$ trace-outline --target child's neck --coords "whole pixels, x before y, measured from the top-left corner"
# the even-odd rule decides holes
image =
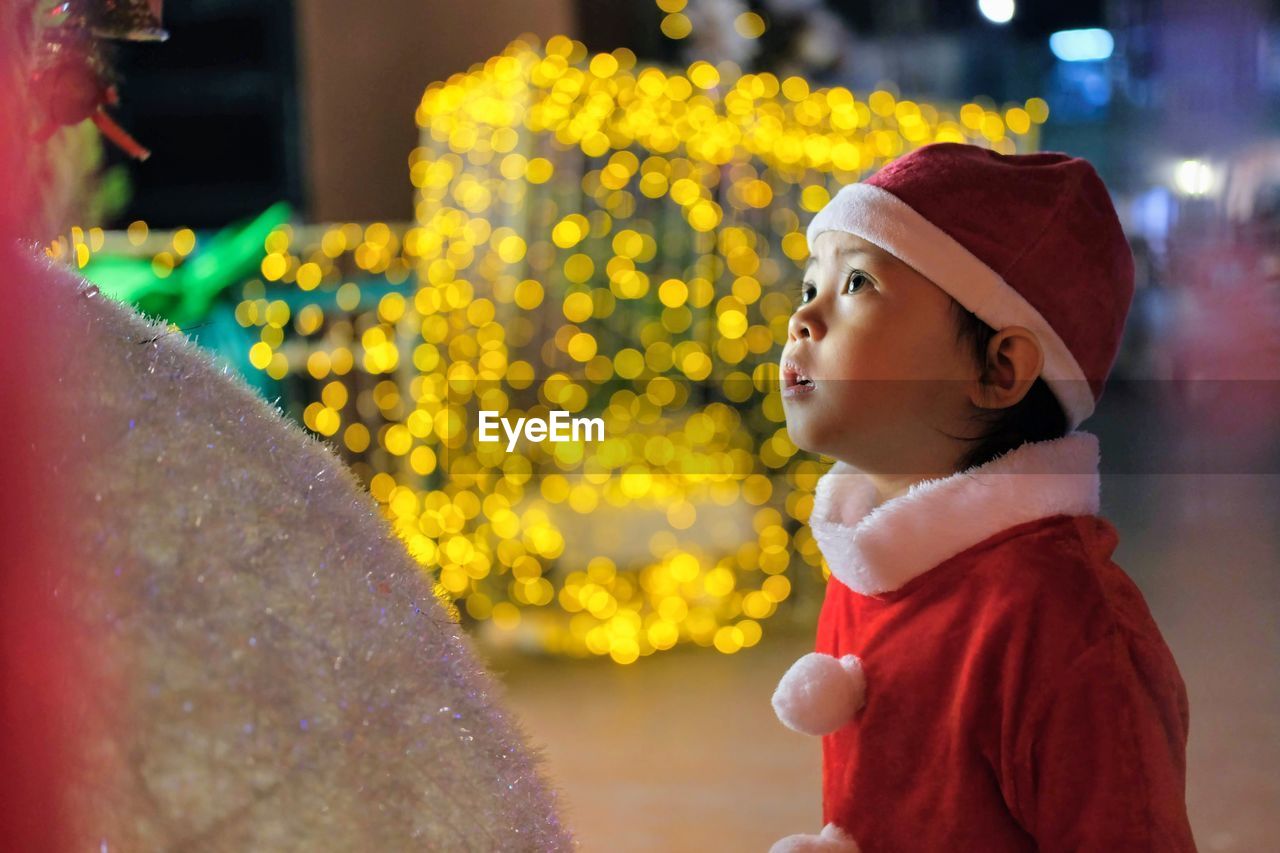
[[[924,481],[948,477],[957,472],[950,470],[941,470],[936,472],[921,474],[900,475],[896,476],[892,475],[866,474],[868,478],[875,487],[879,497],[873,506],[877,506],[904,494],[915,484]]]
[[[881,446],[866,446],[858,448],[859,453],[848,456],[846,462],[864,474],[877,493],[873,508],[903,495],[914,485],[925,481],[944,479],[952,476],[959,471],[966,448],[963,444],[935,430],[900,435]]]

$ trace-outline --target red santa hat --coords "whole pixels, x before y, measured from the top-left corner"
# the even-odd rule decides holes
[[[882,248],[916,269],[994,329],[1019,324],[1034,333],[1045,355],[1042,376],[1063,407],[1072,430],[1093,413],[1116,355],[1134,289],[1134,259],[1105,185],[1089,162],[1057,151],[1008,156],[976,145],[934,142],[893,161],[866,180],[847,185],[811,220],[806,233],[811,248],[817,235],[832,230],[852,233]]]

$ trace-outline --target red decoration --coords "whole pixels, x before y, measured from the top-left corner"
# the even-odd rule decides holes
[[[96,46],[93,38],[164,41],[169,36],[160,23],[161,0],[67,0],[48,10],[49,17],[57,21],[40,34],[42,51],[48,58],[32,76],[31,83],[37,100],[44,108],[44,119],[34,133],[38,141],[44,141],[61,127],[77,124],[86,119],[92,120],[103,135],[132,157],[145,161],[151,153],[130,136],[104,109],[118,103],[118,92],[108,76],[107,66]]]
[[[35,133],[37,141],[45,141],[60,127],[77,124],[86,119],[92,120],[102,133],[106,137],[132,157],[145,161],[151,154],[105,112],[104,106],[118,103],[118,96],[114,86],[104,85],[99,77],[85,64],[77,59],[71,58],[36,73],[31,83],[45,108],[46,121]]]

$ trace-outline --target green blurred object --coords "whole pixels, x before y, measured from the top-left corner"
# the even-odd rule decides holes
[[[99,251],[92,254],[81,273],[109,297],[175,324],[194,342],[217,355],[224,363],[235,370],[268,401],[279,404],[301,423],[307,392],[301,387],[307,378],[290,375],[279,381],[251,364],[249,354],[259,330],[245,328],[236,318],[236,306],[243,298],[240,288],[251,279],[260,278],[267,237],[273,230],[289,221],[293,210],[287,202],[279,202],[251,220],[229,226],[210,237],[197,239],[195,250],[165,278],[153,272],[152,257]],[[328,314],[340,312],[333,289],[304,292],[293,286],[280,286],[272,297],[288,304],[292,316],[307,305],[318,305]],[[405,292],[406,286],[376,276],[352,280],[359,285],[360,302],[355,311],[370,311],[387,292]]]
[[[163,279],[154,273],[151,258],[128,257],[101,253],[94,254],[81,272],[111,298],[134,305],[144,312],[161,317],[185,329],[205,319],[213,302],[221,292],[253,276],[259,269],[267,236],[291,217],[293,208],[286,202],[278,202],[248,222],[228,226],[209,239],[197,245],[197,250]]]

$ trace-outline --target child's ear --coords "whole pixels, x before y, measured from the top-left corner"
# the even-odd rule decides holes
[[[982,375],[971,383],[969,389],[970,400],[975,406],[985,409],[1002,409],[1015,405],[1026,395],[1043,369],[1044,359],[1042,350],[1033,333],[1021,326],[1009,326],[997,331],[988,344]]]

